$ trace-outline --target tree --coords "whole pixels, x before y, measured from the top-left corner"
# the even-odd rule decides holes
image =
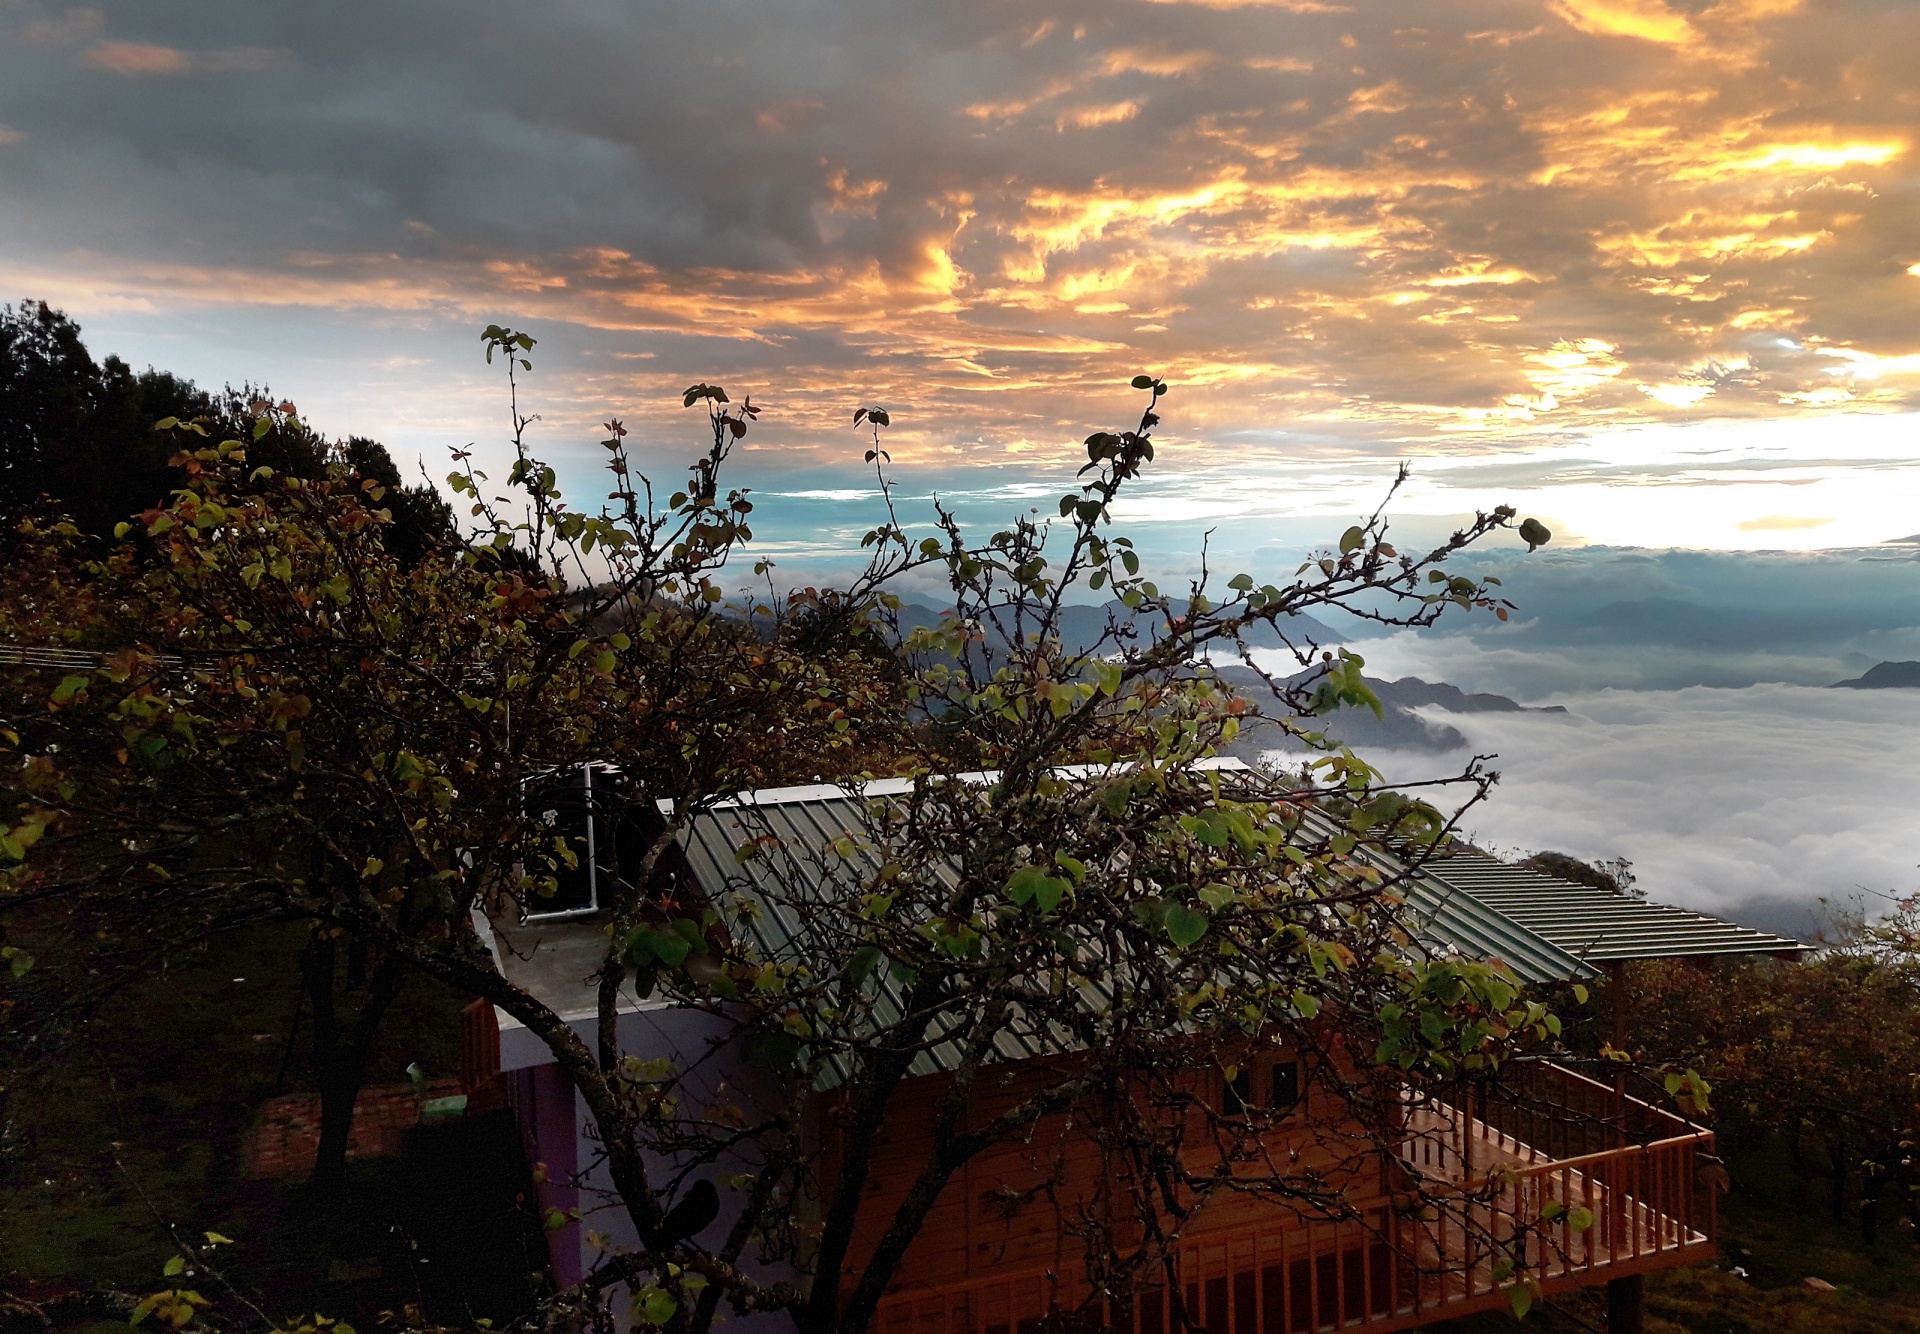
[[[270,390],[249,384],[209,394],[189,381],[151,368],[136,374],[118,356],[96,363],[83,342],[79,324],[44,302],[26,301],[17,308],[0,306],[0,522],[9,530],[20,515],[42,500],[85,532],[102,538],[128,516],[164,503],[182,478],[169,464],[178,442],[152,428],[162,418],[201,422],[213,438],[244,435],[274,398]],[[381,529],[403,560],[412,563],[427,545],[453,540],[452,511],[431,485],[406,486],[384,445],[359,436],[336,446],[307,430],[289,406],[268,415],[270,430],[252,441],[250,458],[281,473],[313,479],[337,462],[386,488],[391,522]]]
[[[1845,920],[1815,954],[1802,960],[1754,959],[1722,963],[1707,977],[1684,963],[1633,964],[1631,1030],[1636,1055],[1647,1061],[1694,1065],[1713,1083],[1720,1133],[1742,1150],[1782,1144],[1796,1172],[1826,1178],[1831,1217],[1842,1222],[1858,1202],[1860,1225],[1871,1242],[1886,1205],[1920,1225],[1920,1016],[1920,899],[1898,900],[1880,921]]]
[[[1637,888],[1631,862],[1622,857],[1588,863],[1565,853],[1544,850],[1533,853],[1515,864],[1522,867],[1578,884],[1585,885],[1628,897],[1645,898],[1645,891]]]
[[[104,533],[117,520],[164,497],[168,482],[167,447],[149,429],[156,418],[211,410],[210,400],[190,384],[153,370],[137,376],[116,357],[97,365],[80,339],[79,325],[45,303],[28,301],[16,308],[0,306],[0,518],[10,523],[43,493],[51,493],[88,532]]]
[[[282,407],[263,405],[248,441],[217,441],[203,420],[164,423],[191,447],[180,455],[187,486],[121,531],[119,543],[100,559],[72,523],[26,521],[21,559],[0,607],[0,635],[17,643],[106,653],[100,673],[14,667],[6,730],[30,761],[9,776],[17,819],[45,822],[57,810],[60,832],[40,849],[47,873],[10,895],[10,914],[123,925],[110,939],[122,977],[194,933],[267,915],[306,917],[317,929],[301,964],[315,1018],[325,1122],[318,1177],[339,1180],[351,1112],[379,1018],[396,994],[410,959],[386,940],[448,933],[473,945],[466,913],[482,890],[533,897],[550,889],[566,857],[522,810],[525,785],[585,757],[622,760],[632,781],[749,786],[803,755],[811,777],[829,771],[853,732],[833,711],[832,659],[804,663],[723,617],[700,574],[715,558],[708,539],[737,527],[739,511],[715,507],[712,493],[690,496],[635,536],[542,502],[521,547],[429,547],[410,565],[394,549],[385,487],[338,458],[308,477],[254,462],[254,443],[312,438]],[[619,580],[573,598],[549,559],[556,526],[580,557],[611,542]],[[339,948],[367,977],[357,1014],[334,1013]],[[735,438],[735,418],[714,425],[718,457]],[[786,744],[815,723],[826,734]],[[378,920],[342,930],[358,911]],[[837,674],[857,694],[860,671]]]
[[[1077,1219],[1089,1264],[1115,1285],[1165,1262],[1194,1207],[1227,1190],[1330,1216],[1346,1207],[1324,1177],[1288,1167],[1196,1171],[1183,1145],[1213,1143],[1216,1165],[1241,1162],[1267,1114],[1203,1091],[1278,1034],[1305,1052],[1352,1116],[1326,1133],[1343,1161],[1392,1167],[1405,1090],[1492,1071],[1558,1025],[1496,965],[1422,956],[1401,916],[1396,879],[1367,854],[1387,847],[1414,860],[1450,833],[1450,817],[1323,741],[1312,784],[1253,775],[1223,783],[1203,762],[1260,714],[1313,741],[1313,715],[1370,698],[1357,655],[1295,644],[1317,674],[1250,701],[1220,687],[1208,655],[1236,655],[1247,631],[1331,606],[1389,625],[1426,625],[1450,608],[1506,610],[1489,584],[1444,571],[1448,557],[1515,522],[1511,509],[1486,513],[1427,555],[1400,554],[1379,511],[1287,578],[1161,592],[1109,520],[1112,503],[1151,461],[1163,382],[1138,377],[1149,404],[1134,430],[1096,433],[1056,524],[1030,515],[978,542],[944,509],[917,540],[895,514],[879,410],[860,410],[890,520],[868,535],[869,567],[844,590],[731,609],[719,578],[750,535],[751,501],[720,476],[758,409],[698,383],[682,399],[706,407],[712,443],[664,505],[626,459],[620,423],[608,423],[612,502],[596,516],[566,507],[551,469],[528,450],[517,394],[533,339],[495,326],[484,337],[510,370],[518,513],[499,509],[468,460],[452,480],[480,524],[471,548],[406,567],[385,548],[378,480],[289,477],[254,467],[243,441],[190,441],[188,490],[145,516],[105,560],[78,560],[68,528],[28,525],[32,576],[9,594],[0,630],[22,641],[107,649],[100,671],[15,679],[22,752],[13,816],[52,830],[34,855],[137,889],[184,882],[260,896],[500,1007],[546,1043],[594,1122],[615,1202],[640,1240],[555,1303],[582,1314],[624,1284],[644,1321],[703,1332],[721,1308],[786,1311],[806,1331],[863,1330],[941,1190],[967,1160],[1054,1117],[1103,1127],[1125,1219]],[[475,908],[535,904],[574,855],[525,810],[522,787],[570,764],[616,760],[615,809],[670,811],[618,857],[593,1042],[501,972],[472,925]],[[704,903],[669,886],[667,862],[719,799],[772,782],[866,771],[909,779],[900,799],[858,803],[857,827],[820,848],[742,840],[737,881]],[[768,1072],[769,1097],[732,1110],[695,1095],[698,1063],[639,1063],[618,1048],[618,1008],[635,988],[714,1024]],[[879,1136],[923,1111],[933,1120],[913,1181],[849,1290],[843,1283]],[[743,1155],[735,1222],[717,1250],[694,1247],[676,1222],[675,1194],[696,1170]],[[971,1096],[998,1077],[994,1052],[1015,1036],[1043,1056],[1039,1085],[979,1125],[964,1116]],[[937,625],[902,631],[894,585],[932,572],[954,600]],[[1085,589],[1119,600],[1104,634],[1070,649],[1060,631],[1072,595]],[[918,1058],[950,1052],[945,1090],[931,1109],[906,1090]],[[772,945],[741,928],[772,910],[791,928]],[[753,1277],[754,1255],[786,1265],[780,1280]]]

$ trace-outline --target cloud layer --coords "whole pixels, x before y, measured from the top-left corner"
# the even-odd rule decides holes
[[[1465,821],[1476,841],[1503,851],[1554,849],[1585,858],[1628,857],[1650,897],[1787,931],[1808,931],[1822,897],[1839,904],[1863,892],[1870,907],[1920,888],[1912,807],[1912,738],[1920,727],[1920,692],[1829,690],[1775,685],[1735,690],[1696,688],[1673,692],[1614,691],[1558,697],[1572,714],[1434,714],[1465,734],[1472,751],[1497,753],[1502,782]],[[1439,773],[1447,757],[1369,756],[1396,779]]]
[[[1327,615],[1337,628],[1355,636],[1372,674],[1390,678],[1410,674],[1531,701],[1602,689],[1665,690],[1693,686],[1736,688],[1764,682],[1827,686],[1879,661],[1920,659],[1920,547],[1793,555],[1590,549],[1495,555],[1465,560],[1460,567],[1499,578],[1519,612],[1505,624],[1483,614],[1444,617],[1434,631],[1386,634]]]
[[[1920,384],[1920,204],[1910,72],[1920,60],[1920,13],[1901,3],[1729,0],[1681,7],[1658,0],[1469,0],[1461,4],[961,2],[910,7],[867,0],[518,6],[357,0],[316,8],[189,0],[165,6],[3,0],[0,25],[0,282],[154,335],[182,311],[271,310],[283,325],[463,326],[497,317],[573,329],[584,354],[549,391],[568,421],[718,371],[778,398],[783,464],[828,457],[843,405],[862,398],[896,404],[900,454],[932,463],[1029,467],[1115,415],[1114,383],[1146,365],[1179,383],[1179,435],[1239,459],[1372,451],[1481,452],[1641,422],[1799,417],[1909,407]],[[1814,541],[1834,510],[1771,505],[1728,519],[1729,542]]]

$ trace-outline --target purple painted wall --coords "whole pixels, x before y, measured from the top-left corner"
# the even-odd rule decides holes
[[[546,1237],[555,1284],[563,1286],[578,1282],[583,1275],[581,1223],[569,1215],[580,1206],[580,1193],[574,1182],[578,1168],[577,1133],[574,1090],[556,1064],[544,1064],[512,1071],[508,1094],[521,1132],[524,1149],[535,1174],[538,1204],[543,1218],[553,1209],[569,1216],[569,1221],[559,1228],[549,1228]]]

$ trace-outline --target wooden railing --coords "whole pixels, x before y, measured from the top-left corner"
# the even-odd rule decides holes
[[[1097,1292],[1076,1265],[992,1275],[936,1288],[897,1290],[879,1308],[881,1334],[1040,1334],[1043,1325],[1103,1328],[1126,1334],[1170,1334],[1189,1326],[1214,1334],[1296,1334],[1348,1328],[1398,1329],[1505,1303],[1515,1282],[1532,1282],[1550,1291],[1704,1258],[1716,1232],[1715,1196],[1696,1177],[1696,1158],[1713,1147],[1711,1133],[1571,1072],[1544,1065],[1517,1074],[1507,1089],[1426,1099],[1411,1110],[1402,1160],[1426,1179],[1404,1209],[1382,1205],[1342,1221],[1305,1221],[1276,1208],[1274,1224],[1192,1236],[1174,1254],[1173,1283],[1138,1282],[1128,1293]]]
[[[1646,1145],[1701,1134],[1700,1128],[1680,1117],[1578,1073],[1543,1061],[1509,1065],[1497,1083],[1461,1083],[1407,1095],[1407,1138],[1401,1156],[1425,1172],[1462,1180],[1500,1164],[1562,1162],[1620,1148]]]

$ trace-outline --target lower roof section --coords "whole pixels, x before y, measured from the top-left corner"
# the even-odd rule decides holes
[[[1810,948],[1801,943],[1680,908],[1617,893],[1506,864],[1478,852],[1460,851],[1428,861],[1423,868],[1424,877],[1476,902],[1569,955],[1588,964],[1646,959],[1753,954],[1794,954]]]

